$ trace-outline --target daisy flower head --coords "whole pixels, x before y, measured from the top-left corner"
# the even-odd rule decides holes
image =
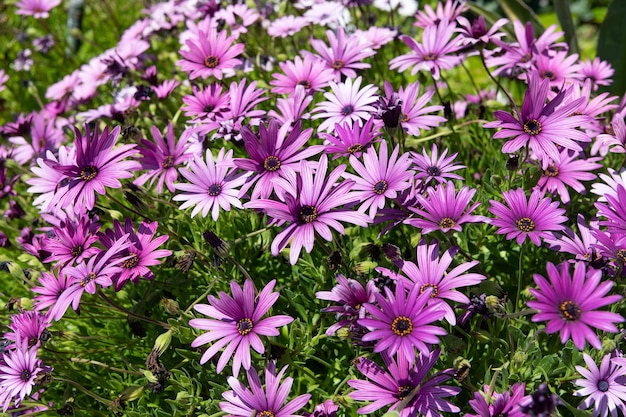
[[[443,183],[448,179],[454,179],[463,180],[463,177],[452,172],[466,167],[455,163],[454,160],[458,154],[456,153],[449,156],[447,147],[440,155],[437,145],[433,143],[430,156],[423,147],[422,154],[415,152],[411,152],[415,171],[415,180],[421,180],[425,185],[434,182]]]
[[[497,417],[501,416],[512,417],[524,417],[525,415],[520,409],[521,400],[524,398],[525,384],[516,383],[511,386],[510,393],[508,390],[500,394],[490,389],[489,385],[485,385],[482,391],[476,391],[474,394],[474,399],[469,401],[468,403],[477,414],[465,414],[464,417]],[[491,393],[491,398],[486,398],[489,393]]]
[[[274,73],[270,85],[274,86],[271,91],[278,94],[291,94],[295,93],[296,87],[299,85],[303,87],[307,93],[313,94],[313,92],[318,91],[328,86],[330,81],[335,78],[331,69],[326,68],[324,62],[310,55],[305,55],[304,58],[296,56],[293,62],[289,61],[278,63],[285,74]]]
[[[386,141],[381,141],[378,155],[374,147],[370,147],[363,155],[363,162],[359,161],[354,155],[350,155],[350,164],[358,175],[344,173],[345,178],[355,181],[353,189],[355,195],[361,203],[359,211],[364,212],[369,209],[369,215],[372,219],[376,216],[377,210],[383,208],[387,199],[395,199],[399,192],[411,186],[410,182],[414,173],[409,169],[412,163],[407,152],[399,156],[399,149],[397,145],[389,156]]]
[[[180,173],[190,183],[175,183],[174,188],[183,192],[173,197],[173,200],[185,202],[180,206],[180,210],[193,206],[191,218],[200,213],[206,218],[210,210],[213,221],[217,221],[219,216],[220,208],[229,212],[232,206],[242,209],[242,205],[238,197],[239,191],[238,187],[244,184],[249,174],[239,175],[234,174],[232,154],[232,150],[226,151],[225,148],[221,148],[215,160],[211,152],[207,148],[205,160],[198,158],[193,159],[189,164],[189,169],[181,168]]]
[[[602,202],[607,202],[606,196],[611,195],[617,198],[617,190],[620,185],[626,188],[626,171],[618,172],[611,168],[607,168],[609,175],[605,174],[599,174],[599,178],[603,181],[592,184],[591,191],[594,194],[598,195],[597,201]]]
[[[597,57],[592,60],[587,59],[581,62],[580,73],[583,79],[583,81],[588,79],[591,80],[594,91],[598,89],[599,86],[607,86],[611,84],[614,71],[610,63],[602,60],[598,57]]]
[[[626,153],[626,123],[624,120],[624,116],[619,113],[615,113],[612,118],[609,129],[610,133],[605,133],[601,134],[596,137],[596,143],[601,144],[602,147],[608,147],[610,152],[617,153]]]
[[[247,28],[251,26],[259,19],[260,15],[253,9],[244,4],[229,4],[228,6],[217,11],[213,17],[216,20],[223,20],[230,30],[233,37],[238,38],[243,33],[247,33]]]
[[[201,89],[192,85],[192,94],[183,97],[182,100],[185,103],[182,108],[186,116],[191,117],[195,120],[215,120],[220,117],[229,110],[230,97],[227,92],[222,93],[222,86],[214,82],[210,86]]]
[[[489,211],[497,217],[491,220],[491,224],[499,228],[495,233],[500,234],[505,234],[508,240],[515,238],[518,244],[522,244],[527,237],[537,246],[541,245],[541,239],[555,239],[552,232],[564,230],[563,223],[568,220],[565,215],[565,210],[558,207],[559,203],[542,196],[543,192],[537,189],[533,190],[528,200],[522,187],[508,192],[502,192],[506,205],[492,199]]]
[[[621,184],[617,186],[616,195],[609,194],[605,195],[608,204],[598,202],[594,204],[598,211],[598,216],[606,218],[608,220],[600,221],[599,226],[606,226],[609,233],[622,234],[626,234],[626,188]]]
[[[439,1],[434,11],[430,4],[425,5],[423,10],[418,11],[415,16],[417,22],[414,22],[414,26],[425,28],[431,26],[437,26],[442,20],[454,21],[463,13],[468,10],[468,6],[464,0],[446,0],[445,4]]]
[[[548,279],[538,274],[534,274],[533,278],[538,287],[529,289],[530,293],[537,300],[527,301],[528,306],[540,312],[531,317],[533,322],[547,321],[546,330],[548,334],[559,332],[561,341],[564,345],[571,337],[574,344],[579,350],[583,350],[587,342],[596,349],[602,349],[602,343],[592,328],[614,333],[618,331],[614,323],[624,322],[624,318],[618,314],[606,311],[598,311],[599,308],[619,301],[622,297],[618,294],[606,296],[613,285],[612,281],[601,282],[602,271],[593,269],[588,270],[582,261],[575,264],[573,277],[570,272],[570,262],[563,262],[558,267],[551,263],[547,264]]]
[[[189,325],[196,329],[208,331],[198,337],[190,344],[194,348],[208,343],[212,344],[203,354],[200,360],[201,365],[205,363],[226,346],[217,364],[217,372],[221,373],[233,354],[233,375],[237,376],[242,365],[245,370],[250,370],[251,366],[250,347],[260,354],[264,354],[264,346],[259,336],[276,336],[280,333],[277,328],[293,322],[293,318],[285,315],[280,315],[262,318],[279,298],[279,292],[273,292],[276,281],[272,280],[256,296],[256,288],[251,280],[247,279],[241,288],[235,281],[231,281],[230,285],[232,296],[220,291],[219,298],[208,295],[209,304],[198,304],[193,307],[196,311],[211,318],[196,318],[189,321]]]
[[[401,87],[398,92],[394,94],[393,87],[386,80],[384,86],[386,96],[389,100],[396,94],[400,102],[401,110],[399,121],[402,128],[410,135],[420,136],[420,129],[429,130],[433,127],[436,127],[447,121],[444,117],[432,114],[443,110],[443,106],[437,105],[429,106],[427,105],[432,98],[435,92],[434,90],[426,91],[423,95],[419,96],[420,88],[419,82],[411,83],[405,88]]]
[[[331,81],[330,86],[332,93],[327,92],[323,93],[327,100],[318,104],[314,110],[316,114],[311,117],[314,119],[326,119],[318,126],[318,131],[325,130],[331,134],[334,130],[336,124],[340,124],[347,121],[351,121],[362,126],[364,120],[369,119],[374,114],[376,109],[373,105],[377,100],[376,92],[377,87],[371,84],[366,86],[361,89],[362,78],[358,77],[353,81],[350,77],[346,81],[338,84]]]
[[[296,85],[294,94],[290,95],[286,98],[278,98],[276,104],[278,111],[274,110],[270,110],[268,114],[269,117],[274,118],[283,124],[287,124],[291,123],[295,120],[306,119],[310,119],[310,113],[307,112],[307,108],[313,100],[313,96],[308,94],[302,85]]]
[[[582,377],[573,382],[580,387],[573,395],[586,397],[583,402],[579,405],[579,409],[587,409],[593,406],[593,417],[607,417],[609,413],[614,417],[618,415],[617,410],[619,409],[622,415],[626,415],[626,388],[624,376],[626,372],[624,368],[623,359],[612,360],[612,354],[608,353],[603,357],[599,369],[593,358],[586,353],[582,353],[587,368],[580,366],[575,367]]]
[[[460,26],[459,31],[464,45],[486,45],[493,42],[493,40],[501,38],[505,34],[499,31],[502,26],[506,25],[510,20],[503,18],[496,21],[488,31],[485,19],[481,14],[471,22],[466,18],[462,16],[457,17],[457,22]]]
[[[333,160],[343,156],[352,156],[361,157],[362,153],[370,147],[375,142],[380,141],[379,137],[381,133],[374,123],[374,118],[370,117],[366,123],[362,126],[358,123],[347,121],[341,124],[336,124],[334,135],[321,132],[319,136],[326,140],[326,144],[324,150],[325,154],[333,154]]]
[[[56,7],[61,4],[61,0],[19,0],[14,4],[18,9],[15,13],[19,15],[32,16],[36,19],[45,19],[49,17],[49,12]]]
[[[45,371],[41,360],[38,356],[39,345],[29,347],[26,340],[18,339],[15,344],[15,348],[3,352],[0,357],[0,397],[0,401],[4,400],[2,407],[3,413],[7,412],[11,403],[17,408],[26,396],[31,394],[32,390],[35,385],[38,375]]]
[[[272,21],[267,28],[267,32],[270,36],[274,37],[278,37],[285,38],[289,36],[293,36],[299,32],[305,27],[309,25],[309,20],[303,17],[299,16],[288,15],[286,16],[280,17]]]
[[[426,70],[430,72],[435,80],[439,80],[441,70],[447,70],[456,66],[462,61],[462,57],[453,54],[462,48],[461,37],[452,38],[456,31],[456,24],[447,20],[443,20],[434,26],[429,26],[424,29],[422,39],[422,43],[419,43],[409,36],[401,34],[400,39],[413,50],[410,53],[398,56],[390,61],[390,69],[397,69],[402,72],[412,67],[411,73],[414,75],[421,70]]]
[[[580,237],[572,230],[568,228],[564,230],[562,235],[554,239],[544,239],[551,249],[561,253],[568,253],[576,256],[571,262],[582,261],[591,262],[591,266],[598,256],[594,249],[598,243],[598,239],[594,236],[594,232],[598,229],[598,221],[593,219],[587,224],[583,215],[579,213],[577,216],[577,224]]]
[[[186,40],[186,48],[179,51],[183,58],[176,63],[184,71],[189,74],[189,79],[194,79],[198,77],[207,78],[213,76],[220,81],[224,75],[224,70],[230,69],[243,62],[235,57],[243,52],[244,44],[233,44],[234,36],[227,36],[226,31],[210,30],[206,32],[199,30],[196,36]]]
[[[44,241],[45,249],[51,255],[43,261],[46,262],[56,262],[55,269],[61,269],[67,265],[73,265],[89,258],[97,253],[101,250],[93,245],[98,239],[97,232],[100,228],[100,224],[91,220],[87,217],[82,217],[77,222],[69,220],[63,221],[53,229],[54,237],[50,237]]]
[[[540,55],[536,57],[535,69],[542,79],[548,79],[551,88],[559,88],[567,83],[577,82],[580,77],[579,71],[581,67],[576,63],[578,60],[578,54],[568,55],[568,51],[559,51],[552,55]],[[520,78],[525,79],[529,76],[525,72]]]
[[[561,91],[546,105],[546,101],[550,90],[550,79],[543,79],[537,71],[529,75],[530,80],[529,87],[525,94],[522,109],[517,111],[517,118],[507,112],[499,110],[493,113],[498,120],[483,125],[488,128],[502,128],[493,135],[494,139],[511,138],[502,146],[502,152],[511,154],[528,145],[536,157],[542,161],[542,168],[546,169],[551,160],[560,162],[560,154],[557,146],[580,152],[583,148],[576,142],[589,142],[590,138],[583,132],[576,128],[586,124],[586,116],[571,114],[579,108],[584,101],[583,97],[560,106],[558,105],[570,94],[570,90]]]
[[[226,401],[220,403],[221,410],[226,413],[228,417],[248,417],[252,416],[265,417],[301,417],[295,414],[310,400],[311,394],[303,394],[285,404],[293,383],[293,378],[288,377],[281,381],[287,368],[283,368],[277,373],[272,361],[265,370],[265,390],[255,369],[251,367],[247,372],[247,378],[251,389],[249,389],[234,376],[228,377],[228,383],[233,391],[226,391],[222,395]]]
[[[409,363],[414,363],[415,350],[421,353],[429,353],[429,345],[440,343],[438,337],[446,334],[445,330],[431,324],[442,319],[447,313],[437,305],[429,304],[433,288],[424,289],[417,285],[410,285],[408,294],[403,280],[398,280],[396,284],[395,295],[389,288],[385,287],[386,298],[381,294],[375,294],[377,306],[369,302],[364,305],[371,318],[359,319],[357,323],[371,330],[362,337],[362,341],[372,341],[379,340],[374,347],[375,352],[387,352],[391,357],[401,351]]]
[[[419,354],[415,363],[410,362],[400,350],[396,361],[384,351],[381,355],[388,371],[368,358],[358,358],[357,369],[370,380],[349,380],[348,385],[356,390],[348,394],[353,400],[374,401],[356,411],[360,414],[370,414],[385,406],[390,405],[389,412],[398,409],[400,417],[408,417],[420,415],[432,417],[442,417],[441,412],[449,412],[458,413],[460,409],[443,398],[456,395],[462,390],[458,387],[439,385],[452,378],[454,372],[450,369],[443,370],[427,377],[441,354],[439,347],[431,353],[427,352]]]

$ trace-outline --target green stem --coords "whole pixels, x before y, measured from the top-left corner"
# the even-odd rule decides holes
[[[72,362],[89,364],[98,366],[118,372],[130,374],[132,375],[143,376],[143,373],[134,371],[131,371],[124,369],[113,367],[104,363],[87,359],[73,357],[69,359]]]
[[[107,407],[111,405],[111,401],[97,395],[92,392],[81,385],[74,381],[63,378],[55,377],[53,377],[53,380],[61,382],[64,382],[72,385],[84,393],[95,399],[95,400],[100,402],[106,405]]]
[[[521,291],[522,275],[522,266],[524,247],[524,242],[520,247],[519,259],[518,268],[518,279],[517,292],[515,302],[514,310],[517,311],[517,310],[519,303]]]
[[[510,94],[493,75],[489,69],[488,69],[483,53],[481,49],[480,55],[482,64],[488,75],[493,82],[495,82],[498,87],[507,97],[509,101],[515,110],[516,113],[519,117],[520,113],[519,110],[515,102]]]
[[[100,290],[98,290],[98,295],[108,304],[114,308],[130,316],[146,322],[148,322],[160,326],[168,331],[171,327],[169,324],[140,315],[122,307],[115,303],[111,300]]]

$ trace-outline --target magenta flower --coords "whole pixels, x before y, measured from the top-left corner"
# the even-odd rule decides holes
[[[575,260],[584,261],[595,261],[597,256],[594,249],[598,242],[597,238],[594,236],[593,232],[598,229],[598,221],[591,220],[587,226],[583,215],[579,213],[577,216],[577,223],[580,237],[576,234],[571,229],[567,228],[563,231],[564,235],[554,239],[544,239],[551,249],[561,253],[567,253],[575,255]]]
[[[607,86],[611,84],[614,71],[610,63],[602,60],[597,56],[592,62],[588,59],[581,62],[580,73],[583,77],[583,81],[589,79],[592,83],[594,90],[597,90],[599,86]]]
[[[162,193],[164,183],[170,192],[175,192],[174,183],[178,178],[178,172],[176,166],[181,164],[192,157],[189,151],[189,135],[185,131],[178,140],[176,140],[171,122],[167,126],[166,142],[156,126],[152,126],[151,130],[155,143],[145,139],[141,139],[141,144],[137,150],[143,157],[140,161],[142,168],[147,171],[132,182],[136,185],[143,186],[149,179],[151,187],[157,181],[157,194]]]
[[[32,287],[32,291],[37,294],[34,298],[35,310],[40,311],[52,306],[56,305],[60,295],[74,282],[74,278],[66,276],[62,269],[55,273],[52,269],[49,273],[44,271],[39,278],[39,286]],[[52,311],[49,311],[48,316],[53,317]]]
[[[16,408],[25,397],[31,393],[38,375],[43,372],[42,361],[37,357],[39,345],[28,348],[27,341],[19,339],[16,344],[16,348],[5,351],[0,357],[0,403],[4,398],[3,413],[8,411],[12,399]]]
[[[429,184],[434,180],[441,184],[448,179],[456,179],[463,180],[463,177],[451,172],[465,168],[465,166],[454,163],[457,153],[447,156],[448,152],[447,147],[440,156],[436,144],[432,144],[431,155],[429,156],[424,148],[422,148],[422,154],[415,152],[410,153],[415,164],[413,168],[416,170],[415,179],[420,180],[425,184]]]
[[[426,192],[426,196],[417,194],[416,196],[421,208],[408,207],[414,212],[424,219],[412,218],[405,220],[405,223],[421,229],[423,234],[439,230],[446,233],[452,230],[461,231],[461,224],[471,222],[488,222],[487,217],[469,214],[480,205],[479,201],[469,206],[470,201],[474,195],[477,189],[470,189],[467,186],[462,188],[457,195],[453,182],[450,181],[445,184],[439,184],[436,189],[429,187]]]
[[[185,112],[185,116],[193,117],[195,121],[206,119],[211,120],[215,120],[222,117],[222,114],[229,110],[230,97],[228,93],[222,93],[222,86],[214,83],[206,88],[200,89],[192,85],[192,94],[183,97],[182,100],[185,103],[182,108]]]
[[[277,300],[279,296],[279,292],[272,292],[276,282],[274,279],[262,289],[256,297],[254,283],[248,279],[241,288],[235,281],[231,281],[230,285],[232,296],[220,291],[219,299],[208,295],[209,304],[198,304],[194,306],[195,310],[211,319],[196,318],[189,321],[190,327],[208,331],[197,337],[191,344],[193,348],[212,342],[211,346],[205,351],[199,363],[204,364],[226,345],[217,365],[217,372],[221,373],[233,354],[233,375],[237,376],[242,365],[248,371],[251,367],[251,360],[250,351],[251,347],[260,354],[264,353],[264,346],[259,336],[276,336],[280,333],[277,328],[292,323],[293,317],[281,315],[262,318]]]
[[[353,188],[356,199],[362,203],[358,211],[365,212],[369,209],[369,217],[374,218],[378,210],[383,208],[387,199],[393,199],[397,197],[399,191],[405,190],[411,186],[411,180],[413,176],[413,172],[409,170],[412,162],[409,158],[409,154],[405,153],[398,157],[399,149],[397,144],[390,157],[388,153],[386,141],[381,141],[378,155],[374,147],[370,147],[363,156],[363,164],[354,155],[350,156],[350,164],[358,175],[344,174],[345,178],[355,181]]]
[[[176,63],[184,71],[188,73],[190,79],[194,79],[198,77],[206,78],[213,76],[221,81],[224,69],[231,69],[236,65],[241,64],[241,60],[234,58],[244,51],[244,44],[233,44],[235,37],[231,36],[227,37],[226,31],[223,30],[218,33],[215,29],[207,32],[199,30],[195,37],[186,40],[186,45],[188,50],[182,49],[178,52],[184,57]]]
[[[415,15],[416,21],[414,22],[414,26],[425,28],[429,26],[437,26],[442,20],[455,21],[463,12],[467,11],[468,8],[465,0],[446,0],[444,5],[441,1],[437,2],[436,10],[434,10],[429,3],[424,6],[424,10],[419,10]]]
[[[554,235],[549,232],[563,230],[565,226],[561,225],[568,220],[565,215],[565,210],[558,207],[559,202],[553,202],[548,198],[542,198],[543,192],[537,189],[533,190],[528,202],[523,189],[519,188],[508,192],[503,192],[503,196],[507,205],[491,200],[491,206],[488,210],[497,217],[491,220],[491,224],[499,228],[496,234],[505,234],[508,240],[516,238],[518,244],[522,244],[527,237],[538,247],[541,243],[540,238],[553,239]]]
[[[323,93],[328,100],[318,104],[314,111],[318,113],[312,116],[313,119],[325,118],[325,120],[318,126],[318,131],[325,130],[330,133],[334,130],[336,124],[348,121],[362,125],[363,121],[368,119],[375,112],[375,108],[372,104],[376,102],[377,98],[375,94],[377,87],[370,84],[361,89],[362,78],[358,77],[353,81],[350,77],[343,83],[337,84],[331,81],[330,85],[332,93]]]
[[[623,298],[619,295],[604,296],[609,292],[613,285],[612,281],[601,282],[602,271],[593,269],[587,270],[583,262],[576,263],[573,278],[570,274],[570,263],[561,263],[558,268],[551,263],[547,264],[548,277],[549,281],[539,274],[534,274],[533,278],[539,289],[529,289],[530,293],[535,297],[537,301],[528,301],[528,306],[540,311],[531,318],[533,322],[548,321],[545,331],[549,334],[560,332],[560,341],[564,344],[571,338],[578,349],[583,350],[587,342],[596,349],[602,349],[602,343],[596,334],[591,328],[596,328],[608,332],[616,333],[618,330],[614,323],[623,322],[624,318],[618,314],[606,311],[597,311],[598,308],[614,303]]]
[[[213,220],[218,221],[220,207],[226,211],[230,211],[231,207],[243,208],[238,198],[239,188],[246,180],[246,175],[233,176],[232,150],[226,152],[224,147],[219,152],[215,161],[209,148],[206,152],[206,162],[199,158],[192,160],[189,165],[189,169],[183,168],[179,171],[190,183],[176,183],[173,187],[184,192],[173,197],[174,201],[185,201],[180,207],[180,210],[193,206],[191,217],[201,212],[202,217],[206,217],[211,210]]]
[[[285,404],[294,380],[290,376],[281,383],[286,367],[276,374],[275,365],[271,362],[265,372],[265,390],[254,367],[247,371],[247,377],[251,390],[246,387],[235,377],[228,377],[228,382],[233,391],[226,391],[221,395],[228,401],[220,403],[220,409],[230,417],[248,417],[252,416],[265,417],[300,417],[295,414],[310,400],[311,394],[303,394]]]
[[[362,154],[373,143],[379,141],[380,132],[374,123],[374,118],[370,117],[366,123],[362,126],[358,123],[350,121],[335,125],[335,130],[334,135],[320,132],[319,136],[325,139],[328,143],[323,150],[327,154],[333,154],[333,160],[343,156],[348,156],[353,155],[360,158]]]
[[[349,380],[347,384],[356,390],[348,395],[355,400],[373,401],[372,403],[357,410],[358,414],[370,414],[383,407],[391,404],[389,411],[395,410],[409,399],[399,411],[400,417],[408,417],[420,415],[435,417],[441,417],[440,412],[460,412],[459,408],[444,399],[458,394],[462,388],[451,386],[438,385],[452,378],[454,371],[450,369],[438,372],[428,378],[427,377],[440,356],[441,350],[437,349],[430,353],[420,353],[414,365],[400,350],[396,361],[384,351],[381,355],[389,372],[371,360],[362,357],[358,359],[357,369],[372,381],[354,380]]]
[[[272,21],[267,28],[267,32],[269,36],[285,38],[297,34],[300,30],[309,25],[309,20],[301,16],[286,15],[288,16],[279,17]]]
[[[530,75],[530,83],[529,88],[526,92],[521,112],[517,112],[517,118],[503,111],[495,111],[494,116],[500,120],[483,125],[488,128],[502,128],[493,135],[494,139],[507,138],[512,138],[503,145],[502,151],[506,153],[513,153],[528,145],[536,157],[542,161],[542,168],[547,168],[551,160],[560,162],[560,155],[557,145],[576,151],[582,151],[581,147],[576,141],[589,142],[590,138],[583,132],[576,129],[587,121],[585,116],[572,114],[585,101],[582,97],[559,107],[560,103],[569,95],[569,91],[561,91],[553,100],[546,104],[547,97],[550,90],[549,80],[542,78],[536,71]]]
[[[616,358],[612,361],[612,354],[608,353],[603,358],[599,369],[592,357],[585,353],[582,354],[587,368],[580,366],[576,366],[576,369],[583,378],[577,379],[573,382],[581,388],[573,394],[577,396],[586,396],[585,400],[579,405],[578,409],[587,409],[593,405],[594,406],[593,417],[601,416],[606,417],[610,413],[612,417],[618,417],[618,408],[622,415],[626,415],[626,387],[624,377],[626,370],[623,366],[625,365],[623,358]]]
[[[511,417],[525,417],[525,415],[520,409],[521,400],[524,398],[525,384],[516,383],[511,386],[510,392],[507,390],[501,394],[491,390],[489,386],[485,385],[482,391],[476,391],[474,394],[474,399],[469,401],[468,403],[477,414],[465,414],[464,417],[498,417],[502,416]],[[486,397],[491,391],[491,399]]]
[[[600,202],[595,203],[595,206],[598,210],[598,216],[605,217],[608,219],[604,221],[600,221],[599,226],[606,226],[610,233],[622,234],[626,234],[626,188],[620,184],[617,187],[617,191],[616,195],[608,194],[603,195],[609,204],[598,203]]]
[[[49,238],[44,241],[45,250],[49,252],[50,256],[43,261],[46,262],[58,262],[54,267],[61,269],[67,265],[73,265],[91,257],[100,251],[100,249],[92,246],[98,239],[97,232],[100,227],[99,223],[90,221],[87,217],[82,217],[77,223],[69,220],[61,222],[60,225],[54,228],[54,237]]]
[[[391,69],[397,69],[402,72],[412,67],[411,73],[414,75],[419,71],[424,69],[430,71],[435,80],[439,80],[440,76],[440,71],[450,69],[457,65],[462,61],[462,57],[454,55],[462,46],[460,37],[452,38],[457,29],[454,21],[442,20],[437,25],[426,27],[423,32],[421,45],[412,38],[406,35],[401,35],[400,38],[404,43],[412,49],[412,52],[393,58],[389,63]]]
[[[30,347],[36,345],[41,346],[43,338],[42,337],[47,328],[51,326],[50,318],[38,311],[23,311],[19,313],[11,316],[11,322],[9,326],[10,331],[4,333],[4,339],[11,341],[16,342],[21,338]]]
[[[353,185],[353,181],[346,180],[337,185],[336,181],[340,178],[345,169],[345,165],[341,165],[334,169],[327,177],[328,161],[326,156],[322,155],[314,175],[312,168],[308,162],[301,161],[300,173],[296,174],[291,183],[282,180],[283,189],[289,191],[284,196],[286,202],[260,199],[247,203],[245,208],[255,208],[263,210],[277,223],[289,222],[288,226],[283,229],[274,239],[271,246],[272,255],[277,256],[291,241],[290,252],[290,261],[292,265],[296,264],[303,246],[310,254],[314,245],[316,232],[327,241],[332,241],[332,235],[331,228],[342,234],[346,233],[340,221],[348,222],[366,227],[369,221],[368,216],[362,213],[338,208],[355,200],[355,195],[349,191]]]
[[[30,15],[37,19],[43,18],[44,19],[49,17],[49,12],[54,8],[61,4],[61,0],[18,0],[15,5],[18,9],[15,14],[22,15]]]
[[[364,305],[367,311],[373,318],[359,319],[357,323],[372,330],[362,337],[362,341],[370,341],[379,340],[374,348],[375,352],[387,352],[391,357],[401,351],[409,363],[413,363],[416,349],[421,353],[429,352],[428,345],[440,343],[438,337],[447,334],[444,329],[431,325],[445,316],[446,312],[437,305],[427,305],[431,297],[431,292],[434,288],[423,288],[418,285],[412,285],[407,295],[404,280],[399,280],[396,284],[395,297],[389,288],[385,287],[386,298],[381,294],[375,294],[378,307],[370,303]]]
[[[331,69],[326,68],[324,62],[311,55],[305,55],[303,59],[296,55],[294,62],[290,61],[278,63],[285,74],[274,73],[270,85],[274,86],[271,91],[278,94],[291,94],[295,93],[296,87],[299,85],[303,87],[307,93],[311,93],[321,90],[329,85],[330,81],[335,78]]]
[[[405,90],[402,86],[397,93],[398,97],[401,102],[401,112],[399,121],[402,128],[406,130],[409,135],[420,136],[420,129],[430,130],[433,126],[434,128],[447,120],[443,117],[428,113],[438,112],[443,110],[443,106],[437,105],[427,106],[434,94],[434,90],[427,91],[421,96],[419,96],[420,86],[419,82],[408,84]],[[385,93],[388,99],[394,95],[393,89],[389,83],[385,80]]]
[[[283,124],[290,124],[295,120],[306,119],[310,119],[310,113],[307,112],[307,108],[313,100],[313,96],[307,94],[303,86],[296,86],[294,93],[286,98],[278,98],[276,104],[278,111],[274,110],[270,110],[268,114],[269,117],[274,118]]]

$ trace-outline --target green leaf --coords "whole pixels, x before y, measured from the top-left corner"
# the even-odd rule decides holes
[[[530,22],[532,23],[535,33],[543,33],[545,29],[537,16],[531,8],[521,0],[499,0],[498,2],[511,20],[518,20],[523,23]]]
[[[575,27],[572,16],[568,0],[554,0],[554,7],[561,26],[564,31],[565,39],[569,47],[571,53],[579,53],[578,44]]]
[[[607,89],[612,93],[621,96],[626,92],[626,48],[623,47],[626,45],[626,25],[624,25],[623,18],[626,14],[626,2],[622,0],[613,0],[609,6],[605,20],[601,26],[598,39],[597,56],[610,63],[615,71],[612,85]]]

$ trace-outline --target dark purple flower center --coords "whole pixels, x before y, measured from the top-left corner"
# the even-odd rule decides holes
[[[541,123],[537,120],[536,119],[533,119],[526,121],[523,126],[523,128],[524,132],[530,135],[536,136],[537,135],[542,131],[542,127]]]
[[[617,257],[622,263],[626,264],[626,249],[621,249],[616,253]]]
[[[454,220],[448,217],[444,217],[446,218],[441,219],[439,223],[439,226],[443,229],[447,229],[452,228],[456,225],[455,224]]]
[[[349,105],[346,105],[342,108],[341,113],[342,115],[347,116],[353,113],[354,109],[354,107],[353,106],[348,104]]]
[[[373,188],[373,192],[378,195],[382,195],[386,191],[388,187],[388,183],[384,180],[380,180],[374,184]]]
[[[597,387],[600,392],[607,392],[609,389],[609,382],[603,379],[599,381],[598,380]]]
[[[214,68],[218,66],[220,62],[219,58],[215,56],[209,55],[211,56],[206,57],[204,61],[206,67],[210,68]]]
[[[432,284],[428,283],[423,285],[422,285],[420,289],[420,294],[424,293],[428,288],[431,288],[432,290],[430,297],[433,298],[435,298],[438,294],[438,287],[436,284]]]
[[[548,70],[544,70],[546,71],[542,71],[540,75],[541,75],[542,79],[548,78],[550,81],[554,81],[556,78],[556,74],[552,71]]]
[[[394,333],[399,336],[404,336],[408,335],[412,332],[413,328],[413,324],[410,318],[403,316],[398,316],[392,321],[391,328]]]
[[[268,410],[266,410],[258,412],[256,417],[275,417],[275,415],[272,411]]]
[[[279,159],[275,156],[271,155],[264,160],[263,167],[264,165],[265,170],[272,172],[276,171],[280,168],[281,164]]]
[[[580,308],[577,303],[572,301],[568,300],[560,304],[559,309],[563,318],[568,321],[574,321],[580,318],[582,312]]]
[[[208,195],[214,197],[220,194],[222,190],[222,188],[220,184],[213,184],[208,188]]]
[[[88,166],[84,168],[83,169],[80,174],[81,179],[85,181],[89,181],[95,178],[98,174],[98,168],[94,166]]]
[[[347,149],[347,152],[351,154],[355,154],[356,152],[360,152],[363,148],[361,144],[352,144],[354,145],[350,145]]]
[[[341,69],[345,66],[345,62],[341,60],[336,60],[332,62],[331,67],[336,70],[340,70]]]
[[[411,385],[405,385],[401,386],[398,386],[397,391],[397,398],[402,401],[402,400],[408,396],[413,389],[414,387]]]
[[[243,336],[248,334],[252,331],[253,327],[253,323],[251,319],[249,318],[243,318],[238,321],[236,325],[238,330],[239,334]]]
[[[84,287],[92,281],[93,281],[96,279],[97,275],[93,272],[89,272],[86,276],[81,279],[80,284],[80,285]]]
[[[78,245],[71,248],[71,255],[75,257],[77,257],[83,253],[83,249],[82,245]]]
[[[137,254],[133,253],[131,253],[129,258],[120,263],[122,267],[127,269],[131,269],[138,265],[139,261],[139,258]]]
[[[302,86],[306,89],[310,89],[311,87],[311,85],[310,81],[306,80],[301,80],[296,84]]]
[[[216,107],[212,104],[208,104],[204,107],[203,111],[207,113],[208,113],[212,112],[215,108]]]
[[[318,216],[318,212],[315,206],[306,205],[308,206],[303,206],[299,211],[299,216],[301,220],[305,223],[310,223],[314,221],[315,221]]]
[[[174,157],[170,155],[164,158],[161,163],[162,168],[166,169],[171,168],[174,164]]]
[[[424,62],[425,61],[433,61],[437,59],[438,57],[439,56],[435,53],[430,52],[432,53],[427,53],[423,55]]]
[[[28,369],[23,369],[20,374],[20,379],[24,382],[28,382],[30,379],[32,375],[32,372]]]
[[[525,232],[532,232],[535,228],[535,224],[533,220],[527,217],[526,217],[516,221],[517,228],[522,231]]]
[[[438,176],[442,173],[440,168],[436,166],[431,166],[427,168],[426,171],[429,176]]]
[[[547,169],[544,170],[544,175],[548,177],[554,177],[558,176],[559,172],[559,168],[557,167],[553,164],[550,164]]]

